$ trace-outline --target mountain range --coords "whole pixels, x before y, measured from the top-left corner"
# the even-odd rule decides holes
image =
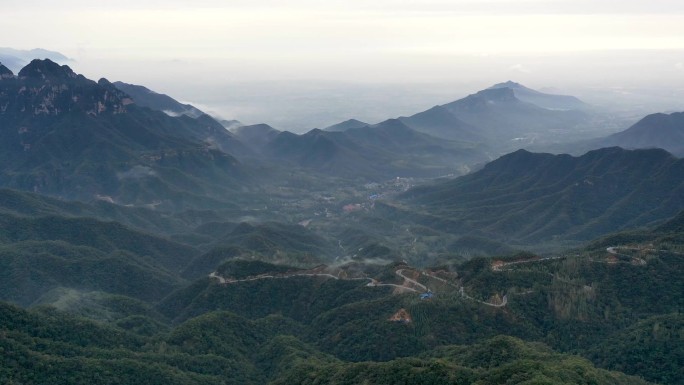
[[[581,128],[596,123],[596,111],[574,97],[541,93],[509,81],[415,115],[371,124],[353,120],[299,135],[270,127],[217,120],[192,107],[141,86],[88,79],[50,60],[33,60],[16,74],[0,65],[0,352],[0,383],[53,384],[358,384],[682,384],[684,352],[681,342],[684,272],[684,160],[662,149],[599,148],[578,156],[531,152],[518,147],[581,135]],[[682,114],[652,115],[612,138],[623,147],[670,145],[673,152]]]
[[[117,89],[105,79],[95,82],[75,73],[67,66],[61,66],[49,60],[34,60],[14,77],[5,69],[0,85],[1,160],[0,185],[59,196],[89,200],[101,197],[123,203],[176,205],[182,200],[198,203],[206,198],[209,205],[227,192],[242,188],[247,176],[239,161],[225,151],[238,152],[248,150],[218,123],[204,115],[196,119],[185,117],[172,118],[163,113],[136,106],[130,96]]]
[[[327,131],[316,129],[300,135],[288,132],[280,132],[266,125],[244,126],[233,131],[237,137],[258,153],[267,158],[279,162],[286,162],[295,167],[314,170],[329,175],[348,177],[362,177],[374,179],[382,179],[388,176],[436,176],[460,171],[469,164],[485,161],[488,157],[483,147],[464,142],[446,141],[420,133],[410,128],[398,120],[388,120],[378,124],[347,128],[343,131]]]

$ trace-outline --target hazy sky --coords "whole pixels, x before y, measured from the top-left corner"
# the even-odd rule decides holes
[[[513,78],[534,87],[555,87],[566,91],[583,84],[586,88],[651,85],[684,88],[684,1],[678,0],[344,0],[245,0],[231,1],[123,0],[108,2],[73,0],[51,1],[3,0],[0,28],[3,46],[24,49],[39,47],[60,52],[74,59],[73,70],[92,78],[102,77],[145,85],[180,99],[203,104],[229,118],[280,123],[285,128],[322,126],[340,117],[366,117],[416,112],[409,110],[456,99],[487,85]],[[362,109],[371,100],[382,106],[366,107],[375,110],[374,114]],[[347,99],[357,94],[357,102]]]

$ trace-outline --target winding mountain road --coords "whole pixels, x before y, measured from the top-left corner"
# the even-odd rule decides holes
[[[209,277],[218,280],[220,284],[235,284],[243,282],[248,282],[267,279],[283,279],[295,277],[323,277],[338,280],[364,280],[371,281],[365,286],[372,287],[381,287],[385,286],[416,293],[425,292],[429,291],[428,287],[413,279],[403,274],[406,269],[398,269],[394,273],[405,281],[403,285],[387,283],[380,283],[373,279],[368,277],[350,278],[341,278],[332,274],[326,273],[295,273],[279,275],[261,275],[240,279],[227,279],[215,272],[210,273]],[[479,300],[468,295],[464,292],[463,286],[456,285],[442,278],[421,271],[421,274],[430,278],[438,280],[459,290],[461,297],[487,306],[496,307],[502,307],[506,306],[508,300],[506,295],[503,296],[501,303],[493,303]],[[408,284],[415,286],[415,288],[406,285]]]
[[[420,288],[424,291],[427,292],[429,289],[424,285],[420,283],[415,280],[405,276],[403,273],[404,269],[400,269],[395,271],[395,274],[404,279],[405,281],[410,283]]]
[[[496,265],[492,265],[492,270],[495,271],[501,271],[505,270],[503,268],[507,266],[519,264],[531,263],[538,262],[545,262],[545,261],[561,259],[566,258],[565,256],[560,256],[556,257],[551,257],[536,259],[523,260],[519,261],[508,262],[504,262],[500,264]]]

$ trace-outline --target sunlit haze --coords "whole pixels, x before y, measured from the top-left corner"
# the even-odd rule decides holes
[[[95,79],[102,77],[143,85],[205,109],[227,119],[237,119],[247,123],[265,122],[282,129],[297,131],[329,125],[351,117],[372,122],[399,115],[412,114],[432,105],[449,102],[495,83],[511,79],[537,89],[551,88],[562,93],[572,93],[593,103],[608,103],[616,93],[643,109],[675,109],[684,91],[684,2],[674,0],[580,1],[564,0],[541,0],[327,1],[299,0],[284,2],[263,0],[247,1],[121,1],[109,3],[76,0],[56,1],[3,1],[2,45],[19,49],[43,48],[57,51],[73,59],[69,64],[75,71]]]

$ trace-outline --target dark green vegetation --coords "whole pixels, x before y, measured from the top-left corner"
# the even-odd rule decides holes
[[[357,383],[359,378],[368,378],[371,383],[499,383],[504,379],[510,383],[643,383],[635,379],[597,369],[587,359],[602,368],[623,371],[659,383],[680,384],[681,336],[682,282],[684,238],[681,231],[683,214],[651,230],[611,235],[564,259],[541,260],[530,253],[501,258],[502,263],[530,261],[492,269],[492,259],[478,257],[464,263],[430,269],[451,284],[410,273],[416,270],[402,263],[348,269],[350,279],[359,270],[382,283],[403,284],[395,272],[400,269],[434,290],[437,296],[427,302],[418,299],[417,293],[393,294],[393,287],[367,287],[368,280],[334,279],[324,276],[295,276],[296,268],[255,261],[234,260],[216,268],[221,276],[245,281],[222,285],[216,278],[202,278],[159,301],[139,300],[96,291],[55,288],[42,296],[31,313],[4,305],[2,343],[5,352],[2,375],[17,382],[48,383],[59,375],[70,380],[63,383],[89,383],[95,374],[105,383],[132,383],[134,378],[183,383],[256,383],[261,382],[286,383],[316,381],[323,383]],[[31,220],[25,225],[37,238],[50,236],[80,242],[64,235],[64,230],[49,232],[39,225],[43,220]],[[412,317],[409,323],[393,322],[388,319],[401,308]],[[165,244],[151,237],[144,240],[151,256]],[[97,323],[50,310],[46,305],[80,316],[96,319]],[[108,239],[94,239],[89,247],[108,248]],[[620,244],[616,258],[605,250],[606,244]],[[495,302],[507,297],[507,306],[493,307],[477,301]],[[108,281],[132,283],[115,271]],[[5,239],[17,239],[16,230],[8,231]],[[249,279],[264,274],[281,278]],[[462,286],[469,298],[464,298],[456,288]],[[70,249],[70,258],[79,257]],[[117,231],[107,230],[113,238]],[[157,280],[145,284],[160,285]]]
[[[448,281],[463,286],[470,297],[486,299],[498,295],[507,295],[508,305],[497,309],[465,298],[434,279],[419,278],[438,294],[430,301],[420,301],[415,294],[391,295],[392,288],[368,287],[363,280],[335,280],[323,277],[297,277],[255,280],[222,285],[215,279],[202,279],[164,299],[155,309],[123,297],[88,294],[89,309],[107,309],[107,324],[88,321],[42,307],[30,312],[4,305],[0,308],[4,382],[53,383],[61,376],[63,383],[87,383],[97,377],[101,383],[131,383],[137,381],[169,383],[359,383],[360,378],[373,383],[557,383],[638,384],[646,382],[594,367],[587,359],[599,366],[641,376],[654,382],[681,384],[681,318],[682,256],[654,249],[623,258],[644,258],[648,263],[609,263],[606,252],[591,246],[576,257],[519,264],[492,271],[490,259],[478,258],[458,266]],[[237,261],[219,268],[221,275],[242,279],[265,273],[283,275],[294,269],[260,262]],[[401,283],[392,272],[396,269],[413,270],[401,263],[374,270],[378,281]],[[399,309],[405,309],[412,319],[408,324],[388,320]],[[534,259],[533,255],[523,254],[504,259],[506,263]],[[650,240],[673,233],[654,229]],[[77,308],[63,303],[62,309],[74,313]],[[670,246],[684,247],[681,237]],[[555,353],[553,349],[587,357]]]
[[[84,290],[97,290],[126,295],[144,300],[158,300],[182,283],[177,274],[197,252],[191,247],[175,243],[165,239],[133,231],[115,222],[100,222],[93,219],[81,218],[47,217],[25,218],[8,215],[0,215],[0,289],[0,298],[28,306],[51,290],[63,287]]]
[[[157,110],[188,107],[140,88],[118,89],[105,80],[95,83],[49,61],[34,61],[16,76],[0,66],[0,185],[36,192],[0,188],[0,383],[15,384],[360,384],[641,384],[645,381],[681,385],[684,225],[682,194],[682,161],[664,152],[605,149],[577,158],[518,152],[503,157],[468,176],[414,188],[425,181],[400,176],[458,173],[485,158],[481,138],[500,137],[495,152],[510,145],[510,135],[524,135],[582,122],[591,117],[587,111],[553,111],[541,107],[584,109],[575,98],[542,94],[510,82],[412,117],[369,125],[353,120],[333,128],[296,135],[259,124],[228,131],[207,115],[172,117]],[[440,140],[409,127],[419,121],[460,140]],[[578,248],[553,255],[539,255],[519,249],[561,248],[570,244]],[[500,133],[501,121],[511,125],[509,133]],[[434,296],[419,299],[429,288]]]
[[[0,379],[3,383],[60,384],[119,384],[138,383],[161,384],[244,384],[269,382],[274,384],[311,383],[354,384],[363,380],[373,384],[400,383],[410,384],[479,383],[518,383],[569,384],[584,383],[607,384],[646,384],[636,378],[595,368],[589,361],[573,356],[558,354],[541,344],[532,344],[510,337],[497,337],[469,346],[446,346],[412,358],[400,358],[380,363],[349,363],[322,352],[296,336],[302,332],[297,323],[279,316],[271,316],[252,320],[226,312],[210,312],[178,325],[171,332],[159,334],[151,337],[73,317],[47,309],[28,312],[6,305],[0,305]],[[125,327],[137,321],[133,317],[119,324]],[[383,348],[391,347],[393,340],[383,342]],[[396,329],[407,329],[402,325],[389,324]],[[399,334],[409,338],[414,332]]]

